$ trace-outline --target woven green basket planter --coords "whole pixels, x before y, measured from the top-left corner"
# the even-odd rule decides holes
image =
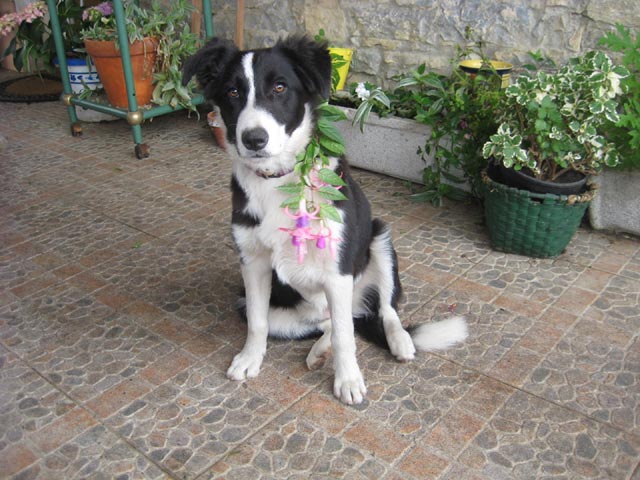
[[[574,235],[595,192],[593,189],[581,195],[561,196],[550,194],[537,194],[511,187],[495,182],[483,171],[485,217],[490,236],[492,248],[499,251],[541,258],[554,257],[562,253]]]

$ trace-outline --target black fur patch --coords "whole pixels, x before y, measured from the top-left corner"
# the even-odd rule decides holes
[[[299,292],[289,285],[282,282],[275,271],[274,269],[272,272],[272,287],[270,301],[270,306],[278,308],[294,308],[301,302],[305,300],[302,297]]]
[[[389,252],[392,257],[392,269],[394,286],[394,290],[391,302],[392,307],[397,310],[398,303],[402,295],[402,289],[399,275],[397,254],[389,239]],[[374,218],[372,221],[372,238],[377,236],[389,229],[388,225],[378,218]]]
[[[232,198],[232,224],[248,227],[253,227],[257,226],[262,222],[258,218],[250,214],[246,213],[245,209],[248,203],[248,199],[245,192],[240,185],[235,176],[232,176],[231,184]]]
[[[350,175],[347,163],[342,160],[335,172],[342,176],[347,186],[340,190],[349,200],[335,202],[335,206],[344,213],[344,223],[342,243],[349,248],[341,248],[339,262],[340,273],[344,275],[351,275],[355,277],[363,271],[368,264],[370,255],[369,248],[372,236],[371,210],[369,202],[359,186]]]
[[[378,315],[380,304],[378,291],[373,288],[368,288],[363,295],[363,301],[370,313],[364,316],[354,317],[354,328],[356,332],[368,341],[387,349],[389,348],[382,322]]]

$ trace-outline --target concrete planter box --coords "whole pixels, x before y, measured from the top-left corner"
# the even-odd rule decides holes
[[[594,182],[599,185],[599,190],[589,208],[590,224],[596,229],[600,229],[631,233],[640,236],[640,171],[631,171],[605,170],[599,175],[594,177]]]
[[[346,157],[350,164],[357,167],[398,178],[422,184],[422,171],[427,165],[417,153],[418,148],[424,145],[426,139],[430,132],[428,127],[412,120],[395,117],[380,118],[375,114],[369,115],[364,134],[357,125],[351,125],[356,110],[348,108],[341,108],[346,114],[348,119],[337,124],[344,136],[346,151]]]

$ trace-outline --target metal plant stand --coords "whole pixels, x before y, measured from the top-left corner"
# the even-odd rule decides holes
[[[128,106],[127,110],[79,98],[73,94],[68,73],[67,62],[59,19],[56,6],[56,0],[47,0],[52,32],[54,37],[63,88],[62,101],[67,107],[71,125],[71,132],[74,137],[82,134],[82,128],[78,120],[74,107],[78,106],[112,115],[126,120],[131,125],[136,157],[140,159],[150,156],[150,147],[142,141],[142,123],[146,120],[182,109],[182,107],[158,106],[148,109],[140,109],[137,102],[131,64],[128,40],[125,23],[125,14],[122,0],[113,0],[113,5],[117,28],[118,42],[121,53],[128,100]],[[202,0],[202,8],[206,37],[210,39],[213,35],[213,24],[210,0]],[[198,94],[191,100],[194,105],[200,105],[204,100],[202,95]]]

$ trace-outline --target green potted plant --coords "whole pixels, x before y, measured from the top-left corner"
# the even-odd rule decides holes
[[[390,124],[400,138],[387,149],[394,152],[402,151],[402,158],[392,154],[395,164],[402,163],[403,177],[424,184],[412,197],[415,201],[429,201],[436,205],[442,204],[444,196],[459,199],[468,197],[468,191],[475,196],[480,196],[481,172],[487,163],[481,153],[482,146],[497,127],[496,108],[502,95],[502,87],[508,84],[509,64],[489,59],[484,53],[482,40],[475,37],[471,29],[466,30],[465,47],[459,46],[451,62],[451,72],[447,74],[428,70],[424,63],[411,72],[397,76],[398,83],[394,89],[386,90],[370,83],[352,84],[350,91],[358,109],[350,117],[364,130],[365,121],[376,129],[381,124]],[[376,132],[376,137],[370,141],[384,147],[377,138],[390,139],[390,134]],[[352,135],[347,133],[346,140],[349,144]],[[383,168],[377,168],[384,173],[390,173]],[[378,115],[370,118],[372,111]]]
[[[424,189],[412,197],[416,200],[429,201],[436,205],[441,204],[444,197],[463,199],[466,195],[459,186],[467,183],[473,196],[480,196],[480,173],[487,164],[481,154],[481,147],[497,125],[496,107],[502,95],[502,78],[491,69],[481,70],[472,75],[454,66],[451,73],[447,75],[426,71],[423,65],[398,85],[402,87],[416,87],[411,96],[416,109],[414,117],[417,121],[429,127],[429,134],[418,151],[424,159],[432,158],[432,164],[424,167],[423,174]]]
[[[598,43],[616,52],[622,53],[621,62],[630,71],[630,75],[620,81],[623,92],[621,99],[620,120],[616,123],[606,124],[605,135],[614,142],[620,154],[620,164],[614,168],[606,168],[596,179],[598,186],[598,195],[590,205],[589,214],[591,225],[595,228],[622,231],[640,235],[640,174],[640,100],[640,34],[634,33],[618,23],[615,30],[606,34]]]
[[[605,165],[614,166],[621,160],[615,145],[603,135],[603,129],[607,122],[617,122],[619,118],[617,110],[621,92],[620,81],[630,74],[624,66],[615,66],[606,53],[593,51],[572,59],[563,67],[552,72],[539,71],[531,75],[522,75],[506,90],[499,107],[500,115],[498,129],[484,145],[482,151],[484,158],[494,161],[483,177],[486,189],[484,198],[486,219],[493,247],[498,250],[538,257],[550,257],[560,254],[573,236],[594,193],[586,181],[589,176],[598,174]],[[564,193],[561,188],[563,183],[571,183],[571,189]]]
[[[59,76],[54,39],[50,23],[47,19],[48,5],[40,1],[28,5],[20,12],[6,14],[0,17],[0,36],[12,36],[1,58],[12,57],[15,68],[19,71],[37,71],[41,76],[43,71],[58,78]],[[75,0],[58,0],[55,4],[58,18],[62,27],[62,39],[66,55],[70,84],[74,93],[81,94],[87,89],[92,90],[102,87],[94,65],[87,59],[81,34],[82,29],[86,26],[83,7]],[[77,112],[82,120],[104,120],[112,117],[88,113],[78,108]]]
[[[126,28],[132,60],[137,100],[140,105],[145,105],[151,102],[160,105],[180,106],[194,110],[192,102],[194,82],[182,87],[181,65],[183,61],[197,50],[197,36],[190,31],[190,14],[193,6],[185,0],[170,1],[166,7],[157,0],[153,0],[149,8],[142,8],[132,1],[125,3]],[[121,58],[117,45],[117,32],[114,15],[109,2],[105,2],[97,6],[86,9],[85,17],[90,25],[81,32],[87,51],[93,58],[104,85],[109,101],[113,106],[124,108],[128,106]],[[134,60],[140,61],[134,66]]]
[[[340,106],[348,119],[339,124],[347,149],[349,161],[351,165],[413,182],[419,182],[422,177],[422,165],[420,157],[416,152],[417,146],[423,143],[426,134],[424,127],[410,117],[397,115],[395,99],[391,99],[392,93],[370,83],[351,84],[349,91],[338,92],[332,98],[332,102]]]
[[[415,106],[414,119],[429,127],[430,134],[419,151],[424,159],[432,158],[432,164],[425,167],[423,173],[424,189],[412,197],[416,200],[427,201],[439,206],[445,196],[460,200],[468,197],[467,190],[474,197],[481,197],[481,173],[487,164],[481,153],[482,146],[497,126],[497,107],[503,94],[503,89],[509,85],[512,67],[510,63],[490,58],[485,51],[485,43],[471,27],[465,27],[465,44],[457,46],[455,55],[451,60],[451,73],[447,75],[426,71],[423,65],[400,82],[398,86],[414,88],[410,98]]]
[[[39,71],[43,70],[50,73],[55,73],[56,69],[54,61],[56,54],[55,45],[47,16],[48,8],[45,2],[39,1],[29,4],[22,10],[18,12],[5,14],[0,19],[0,36],[7,36],[14,34],[2,54],[2,58],[12,56],[15,68],[19,71]],[[64,25],[63,40],[67,53],[80,58],[84,58],[79,50],[83,45],[80,32],[83,27],[82,14],[84,9],[74,0],[60,0],[56,2],[57,11],[61,25]]]

